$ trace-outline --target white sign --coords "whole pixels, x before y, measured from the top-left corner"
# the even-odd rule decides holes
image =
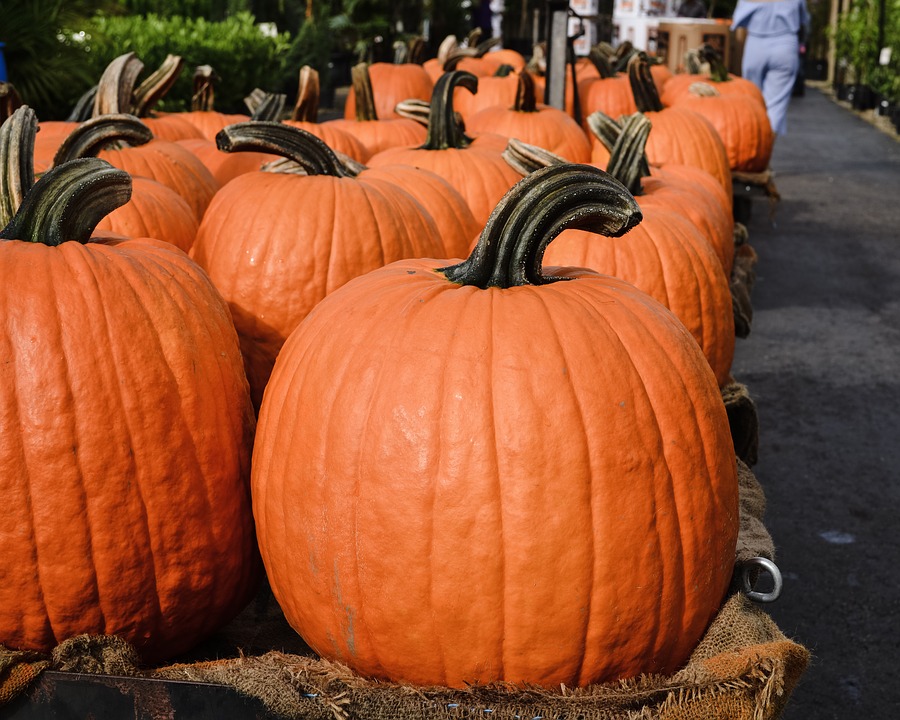
[[[885,47],[881,49],[879,57],[879,65],[886,66],[890,64],[891,57],[892,53],[892,47]]]

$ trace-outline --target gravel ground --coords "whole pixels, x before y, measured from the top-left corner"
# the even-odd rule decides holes
[[[750,241],[759,254],[758,277],[753,293],[754,319],[750,337],[739,340],[733,373],[756,401],[760,420],[760,459],[754,470],[768,495],[767,525],[774,537],[785,582],[782,598],[767,608],[784,632],[811,649],[814,659],[789,704],[784,718],[900,718],[900,684],[895,677],[900,658],[900,574],[900,536],[897,518],[900,494],[900,250],[900,142],[813,88],[791,102],[788,135],[778,140],[771,164],[782,199],[771,216],[768,199],[757,188],[745,191],[751,203]]]

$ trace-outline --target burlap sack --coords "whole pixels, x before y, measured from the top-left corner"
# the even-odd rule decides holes
[[[120,639],[108,636],[72,638],[59,646],[49,660],[34,653],[21,653],[0,648],[0,704],[14,697],[45,668],[222,684],[258,699],[277,717],[311,720],[347,720],[358,717],[374,720],[445,720],[474,717],[514,720],[555,720],[573,716],[587,720],[689,720],[710,718],[741,720],[765,720],[778,717],[810,658],[807,649],[785,637],[766,613],[740,593],[730,595],[684,668],[672,676],[648,676],[578,689],[501,685],[475,686],[462,690],[415,687],[365,680],[343,666],[314,656],[287,624],[270,593],[265,590],[230,626],[195,652],[193,661],[152,669],[139,669],[135,652]],[[747,465],[738,461],[742,526],[736,550],[736,566],[756,556],[774,559],[774,545],[762,522],[765,505],[764,493]],[[201,657],[221,657],[227,653],[227,659],[202,661]]]

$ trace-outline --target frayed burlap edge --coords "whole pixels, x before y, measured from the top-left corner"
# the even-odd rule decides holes
[[[748,242],[748,233],[746,227],[740,223],[735,223],[734,234],[735,255],[729,280],[732,301],[736,338],[747,338],[751,331],[753,312],[751,297],[752,290],[756,279],[756,266],[758,262],[758,254]]]

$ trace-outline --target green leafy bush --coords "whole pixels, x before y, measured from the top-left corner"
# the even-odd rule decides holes
[[[158,109],[168,111],[190,110],[192,69],[198,65],[210,64],[222,79],[216,87],[216,109],[225,112],[247,112],[242,99],[257,87],[270,92],[282,91],[287,82],[287,69],[282,66],[290,45],[289,33],[281,33],[269,38],[257,25],[252,15],[242,11],[220,22],[211,22],[202,18],[169,17],[165,18],[152,14],[145,16],[97,17],[93,20],[88,52],[92,78],[98,79],[109,62],[120,55],[132,51],[146,65],[140,80],[161,65],[168,53],[180,56],[185,60],[185,69]]]

